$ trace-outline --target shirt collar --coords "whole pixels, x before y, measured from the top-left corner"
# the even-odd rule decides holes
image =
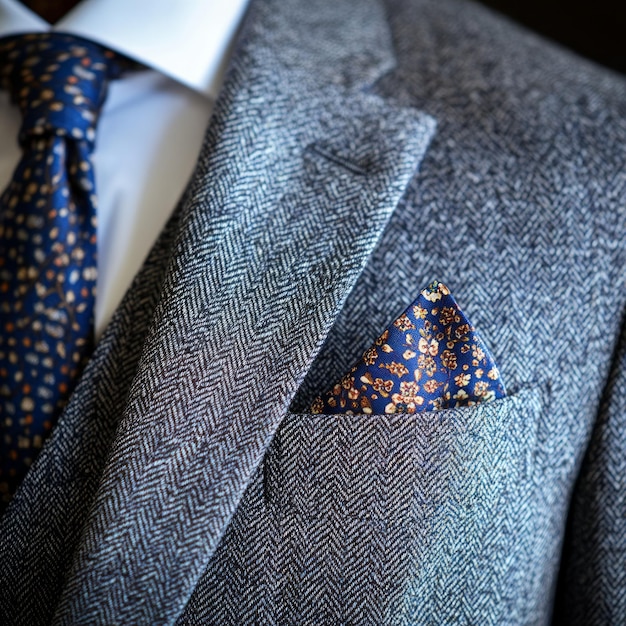
[[[16,0],[0,0],[0,36],[24,32],[38,32],[53,30],[71,33],[98,42],[138,61],[209,97],[216,98],[228,57],[229,50],[246,7],[249,0],[186,0],[177,3],[174,11],[170,0],[84,0],[56,24],[51,26]]]

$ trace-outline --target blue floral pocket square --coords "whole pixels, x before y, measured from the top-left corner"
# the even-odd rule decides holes
[[[336,384],[325,394],[314,401],[311,407],[312,413],[341,414],[378,414],[411,413],[465,406],[492,401],[505,396],[506,392],[497,367],[487,348],[444,284],[435,281],[420,293],[418,297],[399,318],[395,320],[363,355],[360,361]]]

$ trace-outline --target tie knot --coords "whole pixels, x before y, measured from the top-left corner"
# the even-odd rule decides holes
[[[30,137],[50,133],[85,141],[92,147],[95,136],[95,128],[100,109],[106,97],[108,80],[117,77],[121,72],[124,58],[96,44],[71,35],[56,33],[39,33],[9,37],[0,40],[0,85],[10,93],[13,100],[20,108],[23,118],[19,141],[24,145]]]

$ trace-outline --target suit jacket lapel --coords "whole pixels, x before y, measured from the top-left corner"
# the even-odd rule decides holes
[[[58,623],[171,623],[183,609],[289,405],[291,399],[422,156],[435,126],[431,119],[415,111],[397,108],[366,92],[366,87],[393,64],[389,34],[378,0],[335,1],[279,0],[254,3],[182,211],[174,250],[154,318],[90,516],[86,524],[56,617]]]

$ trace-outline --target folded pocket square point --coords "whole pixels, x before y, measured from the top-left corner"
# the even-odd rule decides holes
[[[447,287],[439,281],[435,281],[420,292],[416,300],[396,319],[364,353],[360,361],[325,394],[316,398],[311,407],[311,413],[346,414],[378,414],[411,413],[465,406],[491,401],[506,396],[504,385],[494,360],[477,332],[461,310]]]

